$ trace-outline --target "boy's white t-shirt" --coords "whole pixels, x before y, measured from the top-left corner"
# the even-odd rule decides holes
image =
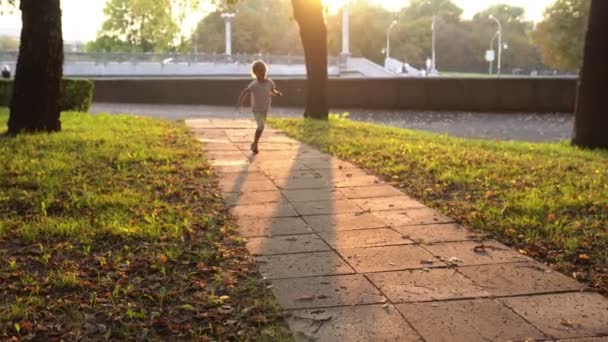
[[[249,84],[247,88],[251,91],[251,104],[253,112],[267,113],[270,111],[271,103],[271,92],[275,89],[275,85],[271,78],[267,78],[266,80],[261,82],[256,79]]]

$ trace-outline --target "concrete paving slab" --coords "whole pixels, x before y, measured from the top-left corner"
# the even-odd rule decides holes
[[[588,339],[608,337],[606,317],[606,298],[594,294],[577,292],[584,286],[543,266],[495,241],[482,241],[479,236],[455,225],[452,219],[422,205],[351,164],[302,144],[273,129],[267,129],[260,145],[262,152],[256,156],[249,151],[255,125],[253,120],[213,120],[188,121],[219,176],[225,198],[237,220],[241,235],[250,238],[247,246],[256,257],[261,274],[273,281],[273,289],[283,307],[293,311],[289,323],[299,339],[315,338],[320,341],[397,341],[422,339],[407,320],[429,341],[476,340],[508,340],[573,338]],[[402,303],[399,307],[408,320],[402,317],[391,304],[386,304],[382,290],[392,301]],[[496,296],[502,299],[470,299]]]
[[[424,225],[431,224],[450,223],[454,222],[453,219],[440,214],[435,210],[428,208],[414,208],[410,209],[393,211],[384,211],[374,212],[373,215],[377,217],[388,225],[393,227],[413,225]]]
[[[539,329],[548,335],[557,338],[591,337],[608,335],[608,298],[596,293],[576,293],[554,294],[508,298],[502,299],[505,303],[509,307]]]
[[[329,244],[333,247],[338,249],[357,248],[375,247],[384,246],[408,244],[413,244],[411,240],[405,238],[400,234],[389,228],[377,228],[375,229],[353,230],[328,232],[320,233],[320,236]]]
[[[483,239],[483,235],[474,233],[456,224],[434,224],[432,225],[417,225],[413,226],[393,227],[396,231],[407,237],[415,242],[420,243],[431,244],[443,242],[453,242]]]
[[[302,189],[300,190],[283,190],[282,192],[285,197],[291,202],[299,202],[320,201],[335,200],[340,199],[344,199],[345,197],[339,190],[335,189]]]
[[[245,178],[242,179],[238,177],[232,180],[221,181],[220,186],[221,190],[225,193],[241,193],[254,192],[271,191],[275,191],[279,189],[276,186],[272,181],[268,180],[248,180]]]
[[[246,205],[254,204],[275,203],[285,200],[280,191],[277,190],[273,191],[250,192],[242,193],[224,193],[224,201],[227,205],[231,206]]]
[[[264,217],[237,217],[237,223],[239,227],[239,234],[245,237],[256,237],[285,235],[308,234],[312,233],[313,231],[300,217],[286,217],[282,218]]]
[[[367,198],[384,197],[401,196],[404,194],[397,189],[391,186],[387,185],[379,185],[375,186],[355,187],[343,187],[339,189],[347,198],[352,199],[360,199]]]
[[[348,214],[327,215],[307,216],[303,216],[303,218],[310,226],[314,230],[318,232],[331,232],[349,230],[376,228],[386,227],[386,224],[374,216],[368,213],[350,213]]]
[[[393,272],[374,273],[368,275],[369,279],[394,303],[415,302],[443,300],[488,297],[489,293],[455,270],[451,269],[431,269],[429,270],[413,270]]]
[[[308,167],[315,170],[336,169],[352,169],[357,168],[352,164],[347,162],[341,161],[338,159],[333,158],[327,161],[320,161],[310,160],[305,162]]]
[[[432,264],[425,261],[434,260],[433,256],[420,247],[413,245],[401,245],[399,246],[392,246],[350,249],[340,249],[338,251],[351,266],[358,272],[362,273],[392,271],[411,269],[417,269],[446,266],[438,260]]]
[[[516,341],[533,340],[547,338],[544,334],[498,301],[486,299],[484,300],[473,300],[403,304],[397,305],[398,309],[412,325],[427,341],[443,341],[447,342],[456,341],[479,342],[496,341]]]
[[[536,262],[526,262],[524,263],[516,263],[476,266],[460,267],[459,271],[477,284],[484,288],[493,296],[512,296],[528,294],[558,292],[583,290],[585,286],[577,281]]]
[[[260,237],[252,238],[246,243],[247,248],[252,255],[272,255],[296,253],[328,251],[332,249],[316,234],[309,234],[307,235],[292,235],[268,237]]]
[[[336,180],[333,182],[335,187],[339,188],[352,187],[366,187],[379,185],[383,184],[381,180],[374,176],[355,176],[349,178]]]
[[[272,291],[277,298],[282,308],[287,309],[321,308],[326,307],[363,305],[367,304],[382,303],[386,303],[386,298],[363,275],[357,274],[347,275],[276,280],[272,281]]]
[[[231,183],[239,181],[253,181],[268,180],[268,178],[265,174],[260,171],[249,171],[251,172],[233,173],[223,174],[220,178],[220,183]]]
[[[283,190],[292,190],[315,189],[331,189],[332,187],[330,182],[326,180],[321,178],[309,177],[300,177],[296,178],[292,177],[290,178],[275,178],[273,180],[278,187]]]
[[[479,243],[472,241],[459,242],[445,243],[430,245],[424,245],[424,248],[434,255],[447,262],[456,266],[508,263],[526,261],[532,260],[514,251],[506,246],[494,241],[487,241],[483,243]]]
[[[214,152],[223,151],[228,151],[235,152],[239,151],[239,149],[231,143],[223,142],[210,142],[206,143],[202,143],[202,149],[205,151],[216,151]]]
[[[357,206],[347,200],[332,200],[330,201],[323,201],[301,202],[293,202],[292,205],[300,215],[321,215],[336,214],[353,213],[362,212],[363,210]]]
[[[291,205],[286,201],[275,203],[268,203],[248,205],[242,205],[234,207],[231,210],[232,215],[239,217],[254,217],[258,218],[271,217],[297,217],[298,215]]]
[[[367,211],[378,211],[397,210],[419,208],[427,208],[424,204],[414,200],[409,197],[404,195],[399,196],[357,199],[351,199],[352,202]]]
[[[257,257],[256,261],[259,265],[260,272],[266,279],[275,279],[298,278],[306,277],[351,274],[356,273],[336,252],[330,251],[328,252],[319,252],[300,254],[289,254]]]
[[[311,309],[292,312],[287,321],[294,334],[296,341],[316,341],[323,342],[346,341],[381,341],[400,342],[421,341],[420,337],[408,324],[392,305],[366,305],[353,307],[325,309]]]

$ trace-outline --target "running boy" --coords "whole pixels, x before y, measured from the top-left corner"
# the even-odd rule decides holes
[[[242,92],[239,97],[238,103],[239,107],[243,102],[246,96],[250,93],[252,111],[257,124],[254,141],[251,146],[251,149],[254,153],[258,153],[258,143],[265,127],[266,118],[271,106],[271,96],[282,96],[281,92],[277,90],[275,85],[271,78],[267,78],[268,69],[266,65],[263,61],[259,60],[252,63],[252,74],[255,79]]]

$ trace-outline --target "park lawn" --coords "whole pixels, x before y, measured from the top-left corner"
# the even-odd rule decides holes
[[[299,119],[272,119],[269,124],[297,139],[354,163],[403,190],[408,194],[473,229],[486,232],[526,254],[543,261],[561,271],[608,293],[608,151],[591,151],[574,148],[567,143],[531,143],[465,139],[346,120],[342,117],[332,116],[328,122]]]
[[[235,226],[222,202],[216,179],[198,143],[182,124],[130,116],[92,115],[80,113],[63,113],[62,118],[64,129],[62,133],[0,137],[0,339],[77,340],[104,339],[181,340],[287,340],[291,338],[271,294],[259,277],[241,239],[234,235]],[[0,108],[0,126],[6,127],[7,111]]]

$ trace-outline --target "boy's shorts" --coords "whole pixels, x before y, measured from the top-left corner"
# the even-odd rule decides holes
[[[262,129],[265,127],[265,123],[267,116],[267,112],[253,112],[253,114],[257,123],[257,125],[258,129]]]

